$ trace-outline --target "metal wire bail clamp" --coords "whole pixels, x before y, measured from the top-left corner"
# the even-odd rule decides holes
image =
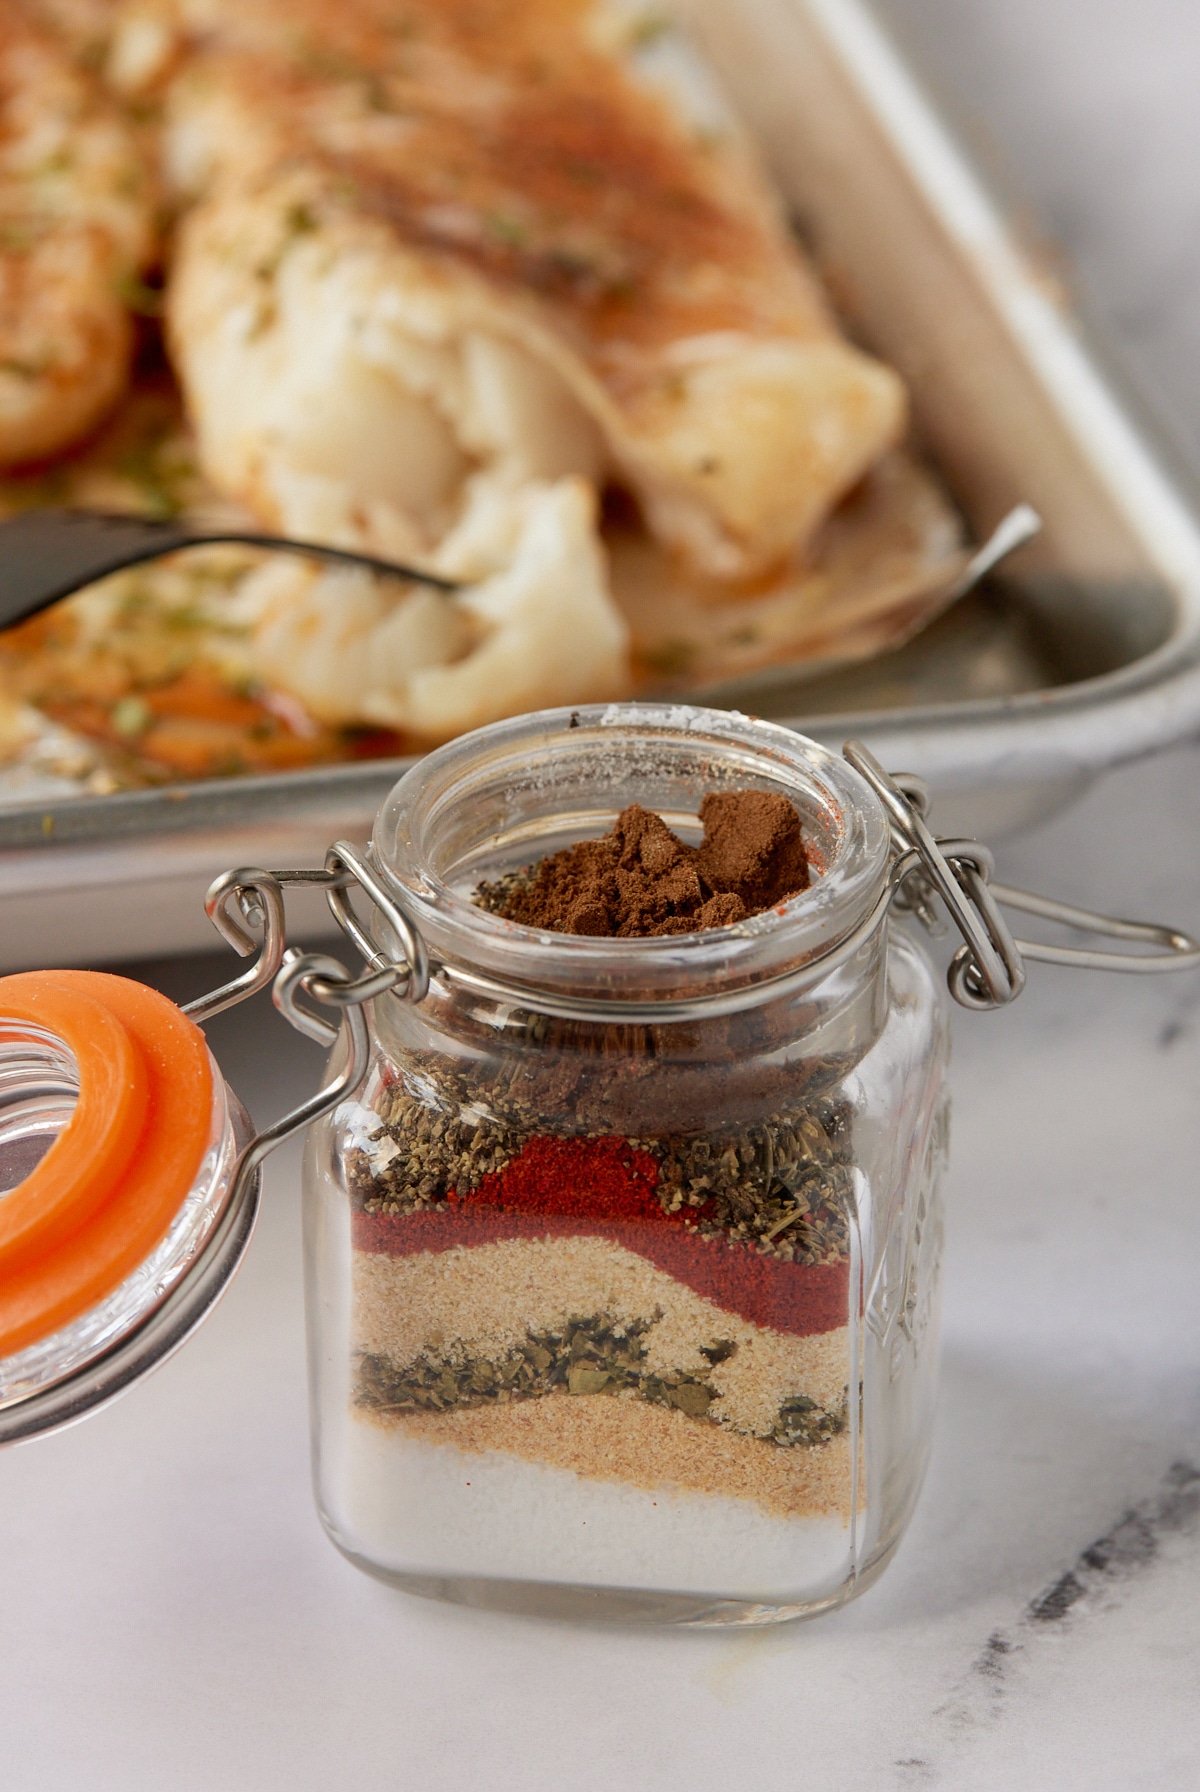
[[[843,749],[846,760],[865,779],[887,813],[895,854],[891,876],[894,905],[915,914],[932,931],[937,924],[939,898],[963,939],[950,964],[946,979],[953,998],[969,1010],[988,1011],[1010,1004],[1025,986],[1025,960],[1133,974],[1152,974],[1200,967],[1200,945],[1185,933],[1165,925],[1118,919],[994,881],[991,851],[974,840],[933,836],[926,822],[929,800],[924,782],[908,774],[888,774],[861,742],[849,741]],[[1142,954],[1019,939],[1011,931],[1000,905],[1076,930],[1156,948]]]
[[[239,978],[189,1005],[185,1011],[201,1022],[272,984],[273,1001],[292,1026],[328,1047],[345,1041],[345,1066],[317,1095],[259,1133],[244,1152],[236,1175],[252,1176],[263,1159],[279,1142],[331,1109],[361,1081],[370,1053],[363,1004],[388,994],[419,1003],[428,991],[431,969],[426,944],[397,895],[368,857],[344,840],[330,847],[323,868],[269,871],[249,867],[224,873],[209,889],[205,908],[223,938],[245,957],[258,947],[256,963]],[[934,836],[928,824],[929,794],[922,780],[907,774],[889,774],[862,743],[850,741],[843,756],[869,786],[886,813],[892,838],[891,902],[935,931],[943,907],[963,939],[946,973],[950,993],[959,1004],[973,1011],[991,1011],[1013,1002],[1026,984],[1026,960],[1141,974],[1200,967],[1200,944],[1171,927],[1117,919],[995,882],[991,851],[975,840]],[[336,959],[286,948],[283,889],[300,885],[322,888],[336,924],[362,956],[366,969],[355,977]],[[1012,934],[1003,906],[1068,927],[1153,948],[1150,952],[1128,953],[1026,940]],[[351,896],[356,889],[367,897],[389,933],[385,944],[355,910]],[[309,1001],[336,1010],[338,1025],[312,1010]]]
[[[258,1131],[243,1150],[234,1171],[232,1197],[238,1198],[270,1152],[283,1141],[329,1111],[360,1084],[369,1063],[369,1036],[363,1004],[387,993],[418,1002],[427,991],[431,969],[422,936],[364,857],[346,842],[337,842],[328,852],[324,869],[266,870],[257,867],[229,870],[214,880],[206,895],[206,912],[223,939],[244,957],[257,950],[256,962],[237,979],[185,1005],[184,1012],[200,1024],[271,986],[274,1005],[293,1027],[329,1049],[343,1041],[344,1062],[334,1079],[289,1113]],[[323,887],[333,917],[366,961],[366,973],[355,977],[337,958],[287,947],[284,890],[288,886]],[[351,905],[349,890],[356,885],[366,893],[401,946],[403,958],[392,958]],[[337,1025],[315,1012],[303,998],[339,1011]]]

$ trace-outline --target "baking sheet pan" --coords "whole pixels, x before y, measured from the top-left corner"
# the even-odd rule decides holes
[[[871,9],[860,0],[684,0],[681,9],[765,154],[851,328],[909,377],[918,435],[979,539],[1019,500],[1033,501],[1045,520],[1043,535],[979,592],[898,653],[814,680],[785,679],[753,692],[753,707],[835,744],[858,734],[892,767],[919,771],[933,782],[944,827],[993,835],[1025,824],[1073,798],[1106,768],[1157,750],[1200,728],[1200,533],[1193,511],[1079,334],[1057,284],[1022,247],[998,203],[965,159]],[[317,863],[334,836],[361,837],[403,762],[390,761],[93,798],[0,802],[0,960],[4,967],[114,959],[211,945],[200,899],[209,878],[229,865]],[[296,914],[297,932],[320,916]]]

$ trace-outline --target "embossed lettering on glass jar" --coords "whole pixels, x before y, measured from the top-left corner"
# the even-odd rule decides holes
[[[372,853],[431,952],[433,974],[423,1002],[376,1001],[371,1066],[364,1084],[314,1129],[308,1142],[306,1222],[316,1475],[322,1517],[334,1541],[361,1566],[409,1590],[520,1609],[703,1622],[760,1622],[826,1610],[870,1583],[894,1550],[917,1495],[930,1435],[936,1351],[946,1032],[943,999],[924,954],[888,920],[889,838],[880,802],[847,762],[784,729],[714,712],[640,706],[547,714],[488,729],[428,756],[401,781],[377,821]],[[697,839],[699,799],[720,789],[768,789],[796,804],[816,874],[809,888],[772,911],[710,933],[616,940],[543,932],[511,923],[473,903],[475,889],[607,827],[631,801],[655,810],[684,838]]]

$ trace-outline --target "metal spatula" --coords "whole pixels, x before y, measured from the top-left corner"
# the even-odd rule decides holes
[[[236,544],[289,552],[321,560],[346,564],[407,581],[418,582],[449,593],[460,586],[427,571],[359,552],[221,525],[208,525],[184,519],[156,520],[89,510],[47,508],[27,511],[0,524],[0,629],[10,627],[112,572],[195,545]]]

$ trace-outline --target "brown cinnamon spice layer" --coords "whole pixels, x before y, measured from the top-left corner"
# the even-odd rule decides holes
[[[584,840],[544,859],[526,876],[480,887],[476,900],[508,919],[541,929],[595,937],[643,937],[689,933],[734,924],[782,903],[809,886],[810,870],[797,809],[783,795],[759,790],[708,792],[699,808],[704,837],[695,848],[680,840],[658,814],[634,804],[621,811],[610,833],[597,840]]]

